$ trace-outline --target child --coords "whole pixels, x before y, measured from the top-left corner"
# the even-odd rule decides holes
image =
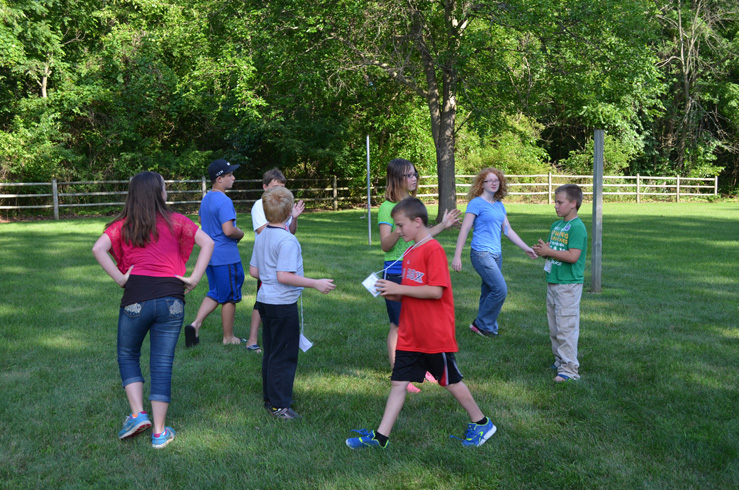
[[[402,268],[402,257],[410,245],[399,239],[399,234],[392,217],[392,210],[400,201],[410,196],[415,196],[418,185],[419,174],[412,162],[397,157],[389,162],[387,168],[385,200],[380,207],[378,213],[380,239],[380,246],[384,253],[384,261],[383,278],[400,284]],[[392,370],[394,363],[401,306],[400,301],[392,301],[386,298],[385,302],[389,320],[389,329],[387,339],[388,356]],[[445,211],[442,222],[429,229],[431,235],[435,236],[442,231],[450,227],[457,222],[460,213],[457,209],[450,211]],[[408,384],[408,391],[413,393],[421,391],[412,384]],[[426,379],[432,382],[436,382],[429,373]]]
[[[303,288],[312,287],[325,294],[336,288],[332,279],[312,279],[304,277],[300,243],[285,227],[293,209],[293,195],[285,187],[277,186],[265,192],[262,198],[268,224],[256,238],[250,262],[250,274],[262,283],[257,295],[257,308],[263,322],[263,340],[264,354],[262,362],[262,372],[264,407],[274,416],[280,419],[289,420],[301,418],[291,408],[293,387],[298,358],[300,331],[297,302]]]
[[[583,285],[587,243],[587,232],[584,224],[577,214],[583,199],[582,190],[575,184],[567,184],[557,188],[555,194],[555,211],[561,220],[554,223],[550,230],[548,244],[540,240],[533,247],[537,254],[547,259],[544,268],[547,273],[547,312],[552,348],[555,358],[553,366],[558,373],[553,381],[560,382],[579,379],[579,363],[577,357],[577,346],[579,335],[580,302]]]
[[[247,350],[260,354],[261,350],[257,343],[258,331],[261,321],[256,302],[252,311],[250,327],[250,334],[247,343]],[[259,235],[266,226],[268,222],[264,214],[263,203],[261,198],[255,202],[251,212],[252,222],[255,235]],[[265,191],[277,186],[285,187],[286,179],[283,173],[279,169],[275,168],[264,173],[262,186]],[[301,199],[293,207],[290,218],[288,220],[286,226],[293,235],[296,233],[298,218],[306,207]],[[261,286],[261,282],[258,281],[257,293]]]
[[[406,242],[415,241],[414,245],[403,258],[402,284],[387,280],[378,280],[376,287],[384,297],[402,301],[400,324],[395,361],[391,378],[392,387],[380,425],[376,431],[358,430],[361,436],[347,439],[345,444],[353,449],[373,446],[385,448],[392,428],[403,406],[409,382],[422,382],[427,371],[437,379],[439,384],[447,389],[467,412],[471,420],[462,443],[465,446],[480,446],[495,433],[496,429],[491,420],[482,413],[462,379],[462,375],[457,366],[453,352],[458,351],[455,335],[454,305],[449,270],[445,251],[437,241],[433,239],[427,227],[428,218],[425,206],[418,198],[410,197],[401,201],[394,207],[392,215],[399,234]]]
[[[215,248],[206,272],[209,285],[209,291],[203,300],[194,321],[185,327],[186,347],[191,347],[199,343],[199,330],[206,317],[221,304],[222,310],[223,345],[238,344],[245,340],[234,336],[233,331],[236,303],[241,302],[241,289],[244,279],[244,273],[237,244],[245,235],[236,225],[236,213],[232,200],[226,196],[225,191],[232,188],[235,180],[234,173],[240,165],[232,165],[225,160],[219,159],[212,162],[207,169],[213,188],[203,198],[199,212],[199,218],[203,230],[215,241]]]
[[[470,256],[472,265],[481,278],[482,284],[477,316],[469,326],[471,331],[481,336],[490,337],[499,335],[498,317],[506,298],[508,290],[502,271],[502,259],[501,236],[504,235],[526,253],[532,260],[537,258],[536,253],[517,234],[510,225],[502,200],[507,194],[507,182],[501,170],[489,167],[481,170],[475,178],[468,193],[469,202],[459,234],[452,263],[453,270],[459,272],[462,268],[461,256],[469,231],[474,228]]]
[[[150,342],[150,363],[151,391],[150,396],[153,424],[152,447],[163,448],[175,438],[175,431],[166,425],[166,416],[171,398],[171,381],[175,347],[183,324],[185,294],[196,287],[206,269],[214,246],[212,240],[194,223],[183,215],[172,212],[166,205],[167,193],[162,175],[154,172],[142,172],[132,178],[122,212],[109,224],[92,249],[95,258],[115,282],[124,289],[119,311],[117,342],[117,356],[122,383],[132,412],[125,420],[118,437],[122,440],[136,436],[152,426],[152,422],[143,408],[143,377],[140,365],[141,346],[148,331]],[[186,264],[196,243],[201,249],[191,276],[185,278]]]

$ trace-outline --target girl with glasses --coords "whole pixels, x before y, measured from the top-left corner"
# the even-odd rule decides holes
[[[452,266],[453,270],[459,272],[462,268],[461,255],[470,230],[474,228],[471,244],[471,263],[482,279],[481,292],[477,317],[469,326],[471,331],[482,336],[498,336],[498,324],[497,319],[507,295],[507,286],[501,271],[502,265],[501,233],[521,249],[532,259],[536,259],[537,255],[533,249],[524,243],[510,226],[502,200],[507,194],[507,182],[502,172],[494,168],[485,168],[478,173],[474,179],[467,196],[469,201],[457,241]]]

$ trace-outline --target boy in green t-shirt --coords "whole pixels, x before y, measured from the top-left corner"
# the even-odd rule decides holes
[[[546,258],[544,269],[547,273],[547,312],[552,348],[555,358],[553,366],[558,373],[553,381],[560,382],[579,379],[579,363],[577,357],[577,347],[579,335],[580,302],[583,286],[587,244],[587,231],[582,221],[577,215],[583,199],[582,190],[575,184],[567,184],[555,189],[555,211],[561,219],[551,226],[548,243],[539,239],[537,244],[532,247],[539,256]]]

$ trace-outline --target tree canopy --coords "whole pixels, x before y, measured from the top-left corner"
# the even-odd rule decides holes
[[[371,135],[374,177],[382,179],[386,162],[395,157],[409,158],[425,173],[438,174],[441,208],[455,207],[454,174],[492,164],[508,172],[587,172],[594,128],[607,130],[608,172],[705,177],[719,175],[723,191],[735,192],[739,186],[739,44],[737,3],[727,0],[588,0],[436,1],[280,0],[225,2],[209,0],[0,0],[0,181],[123,178],[143,169],[157,170],[168,177],[198,178],[211,158],[224,157],[244,166],[246,177],[259,177],[264,170],[277,165],[292,177],[334,174],[362,179],[365,135]]]

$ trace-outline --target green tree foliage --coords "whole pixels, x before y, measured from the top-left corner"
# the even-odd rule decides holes
[[[425,173],[438,174],[442,208],[455,207],[454,174],[490,164],[514,173],[540,173],[552,167],[571,173],[589,173],[593,130],[606,129],[607,172],[707,176],[720,174],[726,190],[735,189],[739,180],[739,45],[736,3],[729,0],[585,0],[439,1],[277,0],[234,2],[207,0],[0,0],[0,180],[24,180],[125,178],[142,169],[155,169],[170,177],[198,178],[209,160],[221,156],[244,165],[244,177],[257,178],[267,167],[280,166],[290,177],[349,176],[363,183],[366,135],[371,135],[372,176],[381,182],[387,161],[397,156],[411,159]]]
[[[732,175],[736,176],[736,156],[739,152],[736,136],[736,85],[737,21],[739,17],[739,8],[735,1],[719,0],[672,1],[657,2],[657,17],[661,31],[656,48],[665,82],[665,94],[661,101],[664,108],[663,115],[650,127],[653,138],[648,155],[652,161],[643,161],[642,168],[676,172],[680,175],[700,177],[718,175],[725,166],[734,167]]]

